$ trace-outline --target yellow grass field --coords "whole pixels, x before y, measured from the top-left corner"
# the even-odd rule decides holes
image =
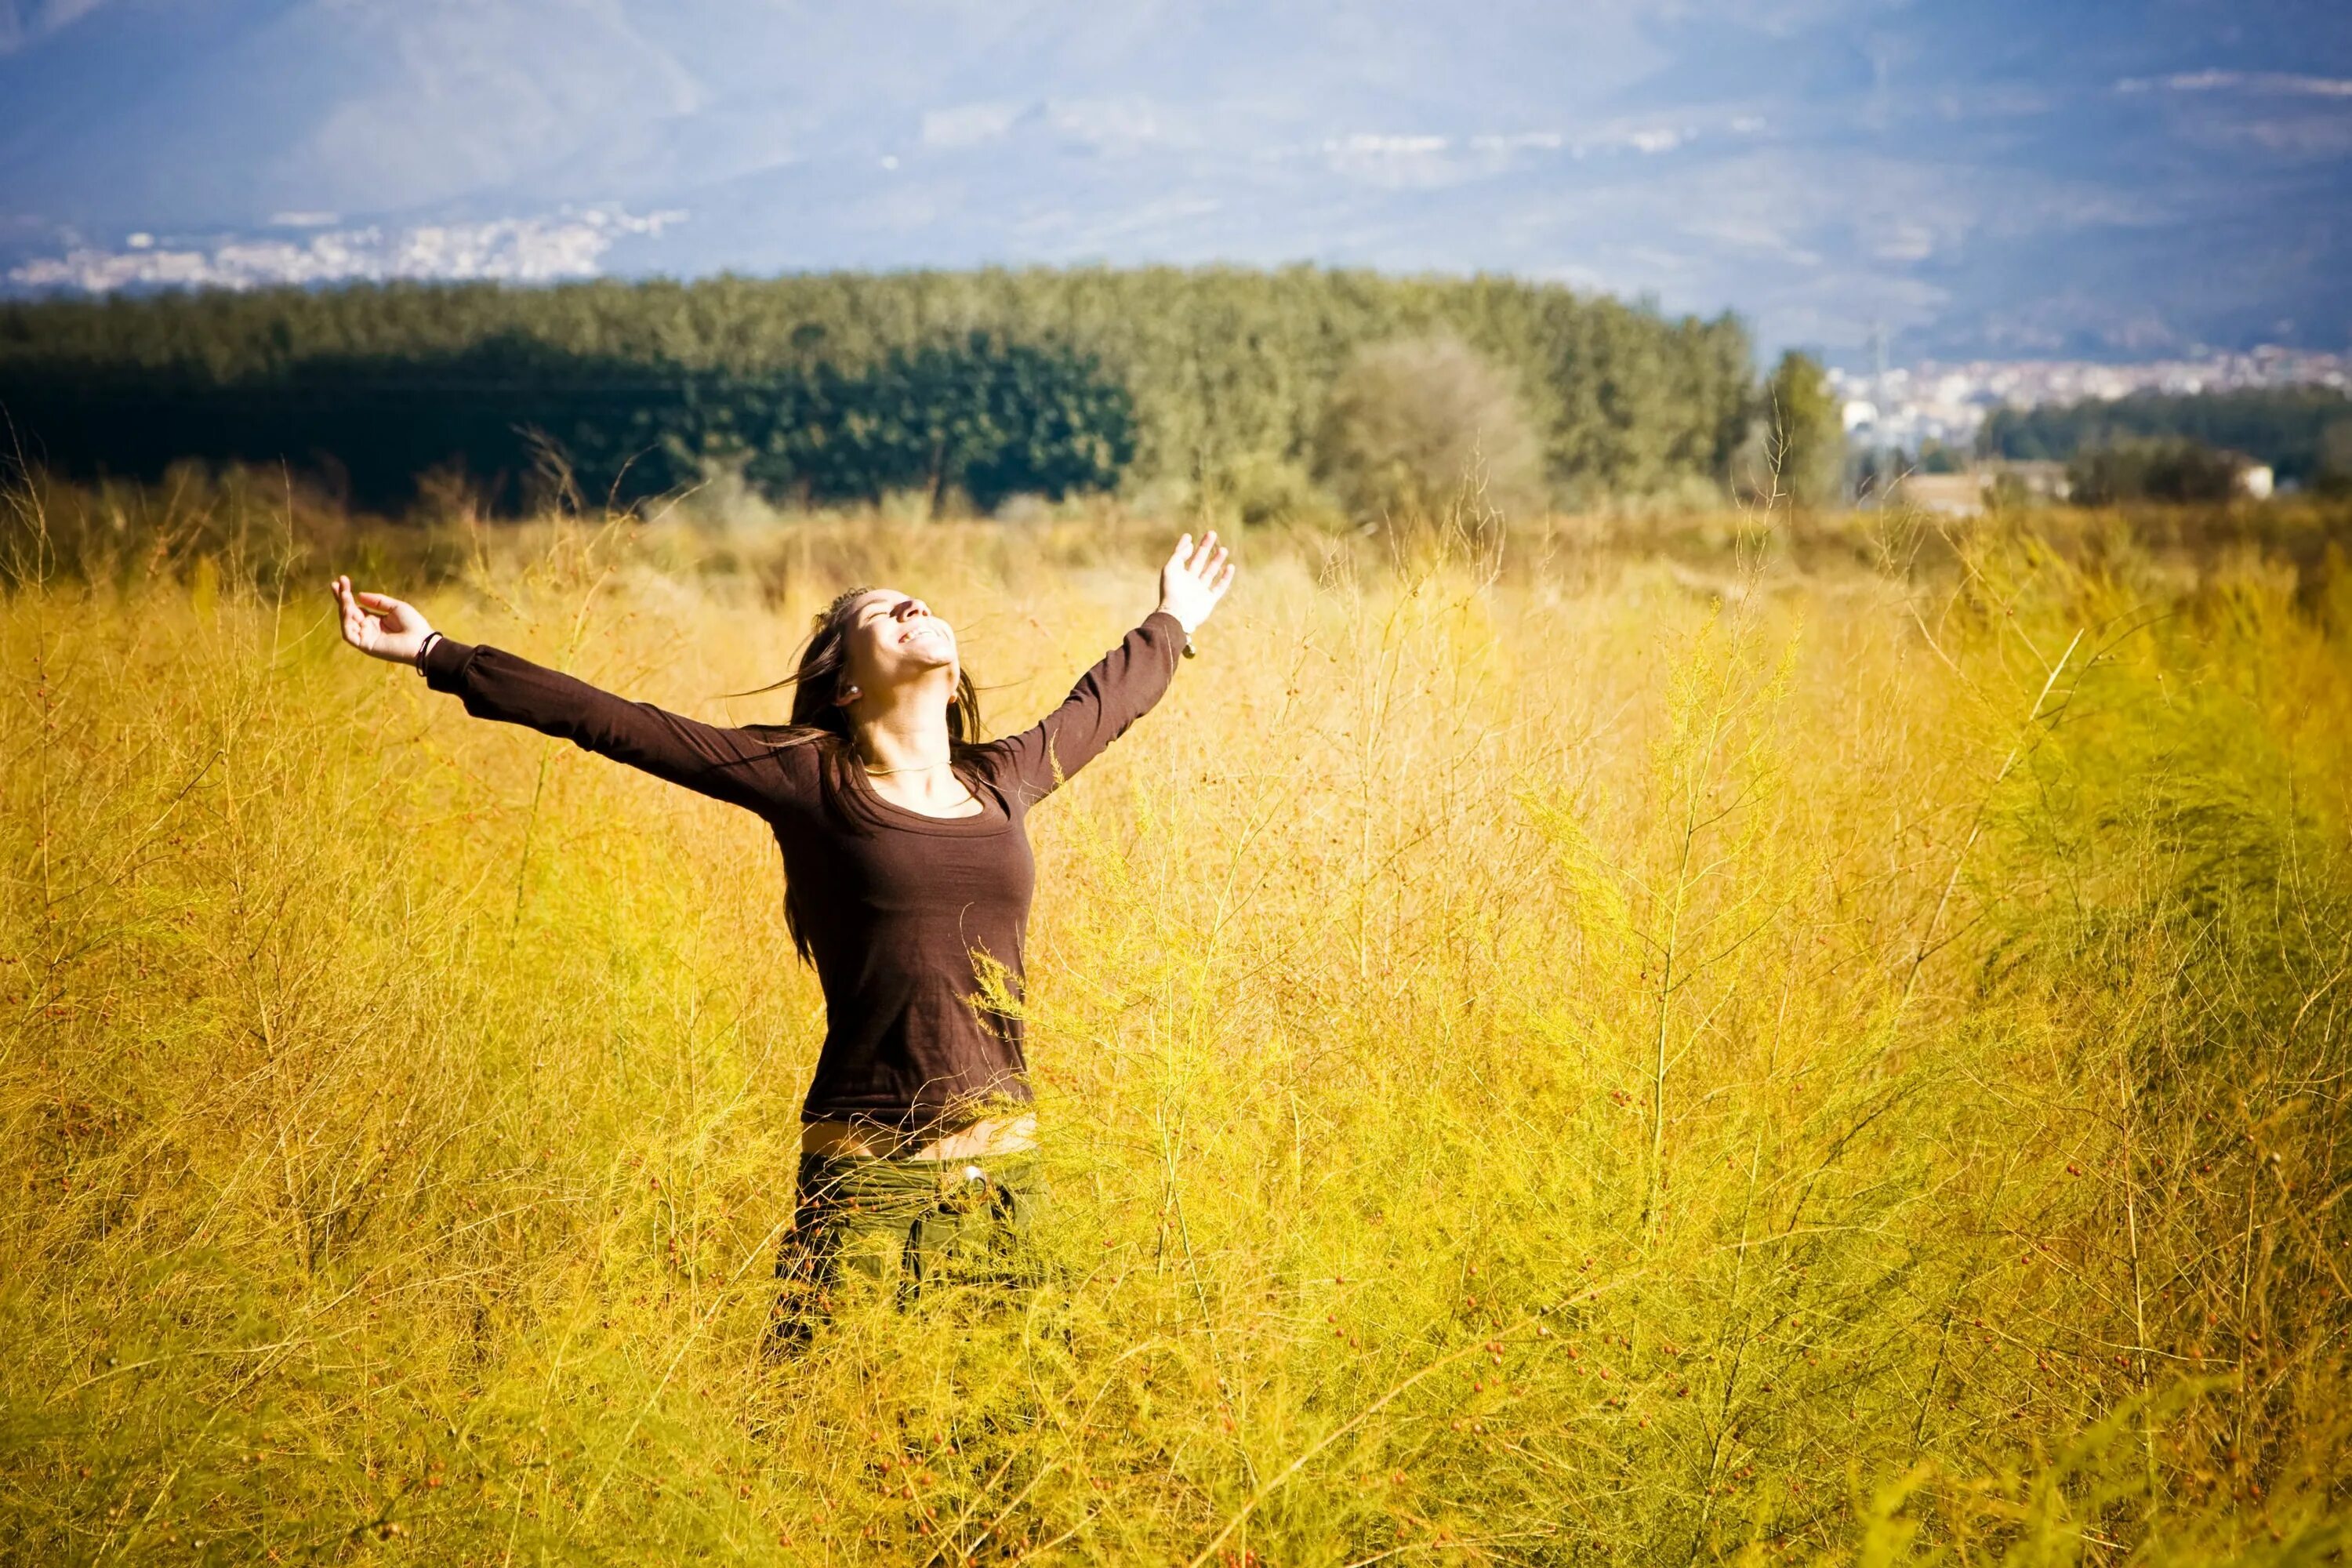
[[[1033,819],[1041,874],[1027,1008],[1054,1192],[1045,1288],[847,1316],[795,1365],[757,1356],[822,1011],[783,930],[778,857],[760,822],[528,731],[488,724],[336,639],[326,574],[417,597],[439,626],[700,717],[774,721],[784,698],[724,699],[783,675],[814,607],[856,581],[916,590],[956,625],[997,731],[1025,725],[1150,605],[1168,530],[1113,522],[814,521],[719,539],[680,526],[545,524],[416,541],[346,532],[289,550],[131,521],[109,569],[68,571],[22,496],[0,628],[0,1560],[12,1563],[1518,1563],[2331,1562],[2346,1549],[2352,1145],[2352,574],[2147,554],[2100,528],[1990,524],[1928,549],[1899,527],[1800,561],[1773,527],[1671,561],[1544,529],[1390,542],[1274,533],[1243,540],[1244,575],[1161,707]]]

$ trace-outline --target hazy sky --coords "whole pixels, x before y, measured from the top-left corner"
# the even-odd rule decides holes
[[[19,294],[50,287],[426,274],[523,277],[1037,262],[1334,262],[1395,269],[1504,270],[1748,317],[1767,344],[1803,343],[1851,359],[1881,321],[1897,353],[2136,355],[2270,341],[2343,349],[2352,331],[2352,0],[1895,4],[1882,0],[1453,0],[1453,4],[1131,3],[794,4],[787,0],[0,0],[0,287]]]

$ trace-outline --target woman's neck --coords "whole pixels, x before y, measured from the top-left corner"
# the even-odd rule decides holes
[[[942,773],[951,753],[948,719],[948,693],[940,692],[938,682],[924,680],[915,689],[892,693],[888,701],[868,697],[850,717],[856,752],[872,773],[888,774],[911,773],[927,768]]]
[[[919,691],[902,694],[884,708],[866,700],[851,717],[855,751],[871,778],[871,787],[889,802],[919,814],[941,817],[970,816],[985,809],[949,765],[951,752],[947,716],[952,688],[941,690],[939,683],[925,681]]]

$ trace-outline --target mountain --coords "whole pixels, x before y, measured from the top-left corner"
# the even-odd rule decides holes
[[[1852,359],[1879,324],[1900,354],[2141,354],[2270,340],[2337,348],[2352,338],[2352,25],[2341,5],[2171,0],[2109,7],[1917,7],[1869,0],[1604,0],[1570,8],[1526,0],[1426,4],[812,4],[738,0],[0,0],[0,277],[10,290],[410,275],[515,277],[1029,262],[1341,262],[1398,269],[1505,270],[1656,298],[1667,310],[1748,313],[1766,344],[1807,343]]]

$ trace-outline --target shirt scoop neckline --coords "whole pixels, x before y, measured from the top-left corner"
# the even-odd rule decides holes
[[[1005,831],[1012,826],[1011,813],[992,784],[968,773],[963,780],[982,809],[975,813],[951,816],[933,816],[890,801],[875,788],[863,765],[845,758],[844,770],[849,776],[850,787],[866,807],[869,816],[876,816],[885,826],[948,836],[983,836]]]

